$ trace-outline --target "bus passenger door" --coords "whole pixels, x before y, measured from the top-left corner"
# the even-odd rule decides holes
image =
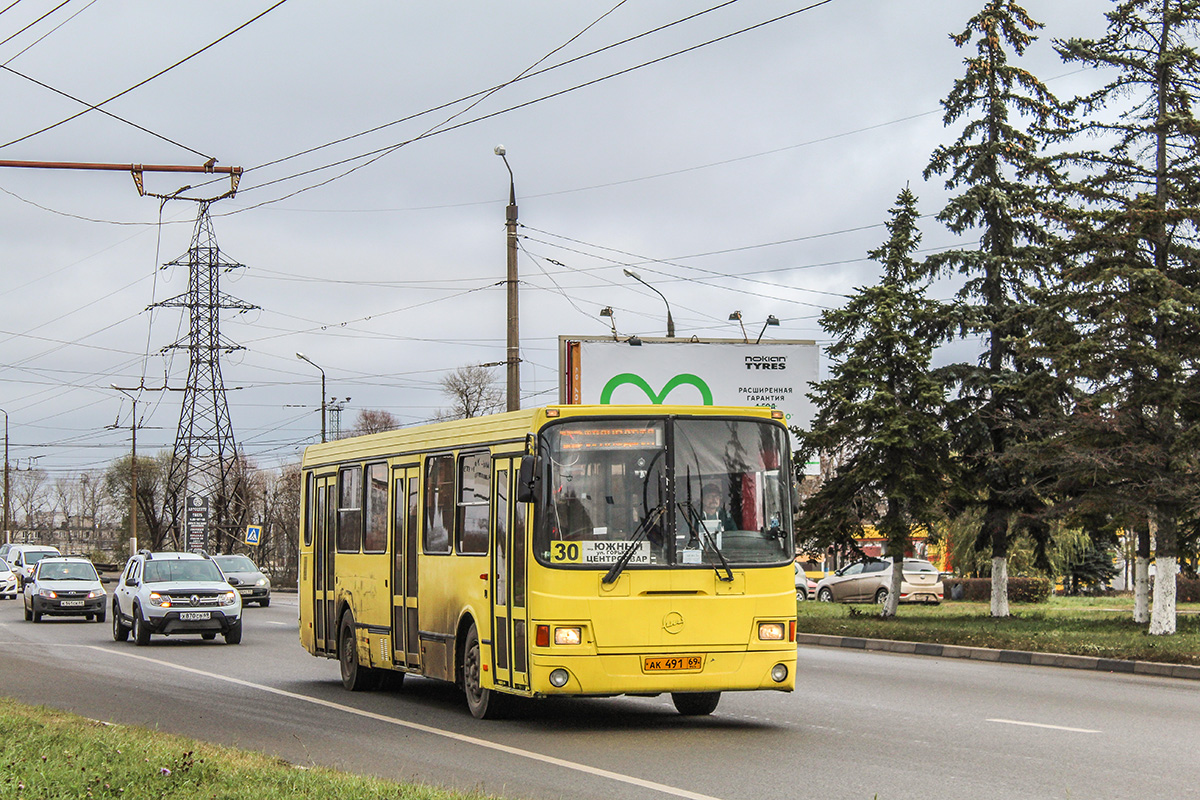
[[[336,634],[330,621],[334,602],[333,569],[333,557],[335,550],[333,518],[336,514],[336,476],[330,475],[316,478],[314,531],[312,597],[305,600],[311,604],[314,632],[314,650],[319,653],[336,653]]]
[[[416,534],[419,493],[419,470],[416,464],[395,467],[392,472],[393,517],[392,540],[392,628],[393,664],[416,670],[419,666],[417,632],[417,543]]]
[[[520,689],[528,688],[525,593],[525,504],[515,502],[514,488],[517,477],[519,460],[504,458],[495,460],[493,471],[492,546],[491,583],[492,611],[492,668],[496,685]]]

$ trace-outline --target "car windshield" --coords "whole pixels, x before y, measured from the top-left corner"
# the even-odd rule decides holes
[[[80,580],[95,581],[99,579],[93,564],[80,562],[45,562],[39,566],[37,575],[40,580]]]
[[[7,571],[11,571],[10,567],[6,560],[0,557],[0,572]]]
[[[929,562],[923,561],[905,560],[903,570],[906,572],[928,573],[937,572],[937,569]]]
[[[241,555],[230,555],[226,556],[214,556],[213,559],[218,565],[222,571],[227,573],[234,572],[254,572],[258,571],[256,566],[248,557]]]
[[[222,581],[223,577],[212,560],[172,559],[170,560],[151,560],[146,562],[144,572],[144,581],[150,583],[176,581]]]
[[[57,556],[58,554],[52,551],[25,551],[24,558],[26,564],[31,565],[36,563],[44,558]]]
[[[655,565],[724,567],[729,564],[781,564],[794,559],[791,521],[788,440],[785,428],[762,420],[706,418],[674,418],[667,420],[632,419],[566,422],[546,428],[540,440],[544,492],[538,504],[535,550],[540,560],[555,565],[612,565],[624,558],[630,567]]]

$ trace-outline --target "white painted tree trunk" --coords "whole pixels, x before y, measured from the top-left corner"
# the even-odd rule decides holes
[[[1007,557],[993,557],[992,562],[991,609],[991,617],[1006,617],[1010,615],[1007,591]]]
[[[901,591],[901,585],[903,577],[902,561],[900,564],[894,563],[891,574],[888,595],[881,612],[881,616],[887,618],[896,616],[898,609],[898,603]]]
[[[1152,613],[1148,633],[1152,635],[1173,635],[1176,631],[1176,601],[1177,589],[1176,584],[1177,558],[1173,556],[1159,556],[1156,560],[1156,575],[1154,584]]]
[[[1142,624],[1150,622],[1149,585],[1149,569],[1150,559],[1138,555],[1135,559],[1134,574],[1134,605],[1133,618],[1134,622]]]

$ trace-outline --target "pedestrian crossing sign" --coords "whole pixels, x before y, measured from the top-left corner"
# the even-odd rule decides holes
[[[245,542],[249,545],[259,545],[261,537],[261,526],[255,525],[248,525],[246,529]]]

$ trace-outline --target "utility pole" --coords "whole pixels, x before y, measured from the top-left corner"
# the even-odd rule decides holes
[[[517,229],[518,209],[515,198],[515,178],[506,158],[506,150],[501,144],[495,148],[495,153],[501,157],[510,175],[510,197],[506,212],[507,250],[507,345],[506,362],[507,368],[506,411],[520,410],[519,325],[517,253],[518,249]]]
[[[9,435],[8,414],[6,410],[0,409],[4,413],[5,421],[4,477],[3,513],[4,533],[4,542],[8,542],[10,535],[10,482],[9,459]]]
[[[136,553],[137,529],[137,514],[138,510],[137,497],[138,480],[137,475],[136,448],[137,413],[136,409],[137,397],[128,393],[137,390],[142,387],[132,388],[125,388],[110,384],[112,388],[126,395],[132,402],[131,425],[131,473],[130,492],[131,496],[130,517],[130,538],[131,556]]]

